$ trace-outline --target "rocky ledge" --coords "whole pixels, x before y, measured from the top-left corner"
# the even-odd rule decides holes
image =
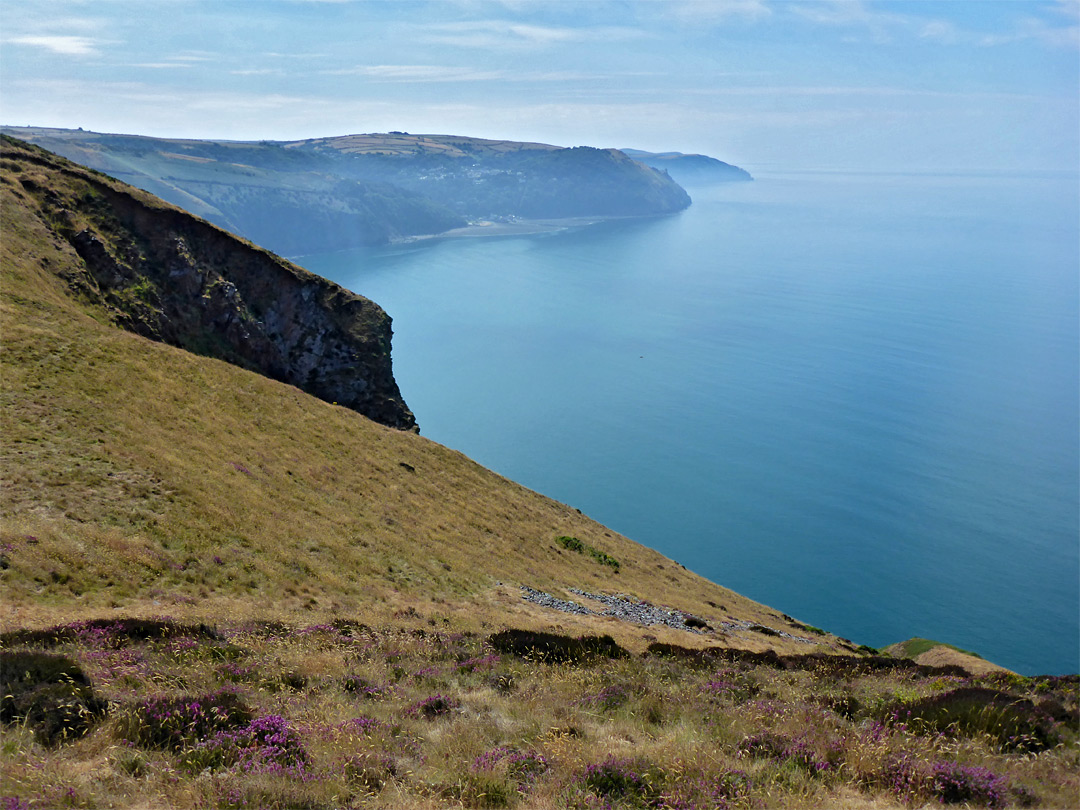
[[[376,304],[130,186],[85,169],[44,150],[4,136],[2,154],[5,173],[16,178],[42,224],[68,243],[82,260],[86,272],[65,279],[77,292],[105,310],[116,324],[144,336],[229,362],[290,384],[324,400],[348,407],[393,428],[416,430],[416,420],[402,398],[391,369],[391,318]]]

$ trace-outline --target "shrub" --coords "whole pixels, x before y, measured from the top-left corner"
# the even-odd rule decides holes
[[[77,663],[64,656],[38,652],[0,651],[0,720],[6,723],[26,723],[42,745],[50,746],[84,736],[96,722],[104,716],[108,707],[107,702],[95,693],[89,680]]]
[[[740,743],[737,749],[738,755],[772,759],[778,762],[790,762],[812,774],[816,774],[830,769],[830,763],[825,759],[818,757],[812,747],[800,740],[790,740],[782,735],[771,732],[763,732],[758,734],[746,737]]]
[[[550,633],[510,629],[493,634],[487,641],[497,652],[514,655],[521,658],[552,664],[570,663],[577,664],[591,663],[601,659],[612,659],[629,657],[629,653],[618,645],[609,635],[597,636],[583,636],[577,639]]]
[[[745,737],[739,744],[737,748],[738,756],[742,757],[746,756],[782,760],[786,757],[786,751],[790,741],[781,735],[771,732],[763,732],[758,734]]]
[[[745,806],[749,804],[753,785],[752,781],[748,775],[741,771],[731,771],[719,775],[703,774],[696,776],[687,776],[674,781],[668,790],[661,796],[662,807],[674,810],[705,810],[726,810],[734,806]]]
[[[549,764],[545,757],[535,751],[521,751],[510,746],[499,746],[480,755],[474,760],[472,770],[485,772],[502,771],[510,778],[519,783],[518,791],[524,792],[540,776],[547,772]]]
[[[0,644],[6,647],[19,646],[39,646],[47,648],[77,641],[99,645],[120,646],[128,642],[180,637],[185,636],[217,641],[222,639],[215,629],[205,624],[185,624],[166,619],[121,618],[117,619],[97,619],[56,626],[45,630],[33,630],[23,629],[0,634]]]
[[[124,732],[125,739],[144,746],[176,751],[191,746],[220,732],[245,726],[252,719],[252,712],[234,692],[222,690],[218,692],[197,696],[156,696],[136,703],[130,707]]]
[[[940,801],[947,804],[974,803],[985,805],[989,807],[998,807],[1004,805],[1008,788],[1005,780],[985,768],[960,765],[954,762],[939,762],[934,764],[930,777],[930,792]]]
[[[909,754],[887,756],[872,773],[863,775],[866,781],[884,788],[903,802],[912,802],[924,789],[924,776],[915,758]]]
[[[346,758],[342,765],[342,772],[349,783],[362,789],[365,793],[373,795],[378,793],[388,781],[397,774],[396,764],[392,757],[384,754],[368,751],[361,751]]]
[[[414,703],[405,710],[405,715],[430,719],[448,714],[459,707],[459,703],[451,697],[438,694]]]
[[[373,700],[380,698],[385,693],[386,689],[365,679],[355,675],[347,675],[342,680],[342,688],[346,692],[362,699]]]
[[[1056,746],[1062,739],[1051,717],[1027,700],[1015,698],[1005,693],[983,687],[963,687],[959,689],[932,696],[892,710],[899,719],[908,721],[914,730],[926,730],[934,732],[956,731],[969,736],[985,733],[995,740],[1006,750],[1038,752]]]
[[[662,772],[640,760],[618,759],[610,756],[605,762],[589,765],[581,778],[585,787],[600,796],[608,799],[619,800],[646,807],[657,806],[660,802],[664,779]]]
[[[556,543],[565,549],[590,556],[596,561],[613,569],[617,572],[621,566],[618,560],[575,537],[565,536],[560,536],[556,538]]]
[[[283,717],[276,715],[258,717],[242,728],[220,731],[211,738],[197,744],[182,755],[181,762],[184,768],[190,772],[199,772],[207,768],[234,767],[244,772],[255,773],[288,773],[292,775],[303,775],[308,756],[299,737]]]
[[[560,536],[556,538],[556,543],[560,545],[562,548],[580,553],[584,553],[586,548],[585,544],[576,537],[564,536]]]
[[[586,696],[581,699],[581,704],[595,707],[605,711],[613,710],[625,704],[633,694],[632,689],[624,684],[614,684],[603,689],[598,693]]]

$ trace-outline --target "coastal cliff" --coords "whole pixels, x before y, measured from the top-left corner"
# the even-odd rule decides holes
[[[293,385],[324,400],[346,406],[390,427],[415,431],[417,422],[402,398],[391,369],[391,319],[377,304],[131,187],[32,146],[4,136],[2,152],[4,173],[18,184],[12,191],[58,239],[66,242],[82,260],[80,272],[64,271],[65,281],[115,323],[140,335],[234,364]]]
[[[970,666],[971,656],[929,664],[906,657],[943,647],[919,638],[900,645],[903,658],[886,657],[726,589],[562,504],[527,489],[424,437],[393,429],[242,367],[169,346],[162,335],[177,333],[239,356],[253,315],[268,337],[319,357],[300,319],[312,316],[324,347],[338,340],[334,318],[359,330],[367,317],[388,325],[369,304],[316,306],[349,295],[163,204],[19,144],[7,143],[0,158],[0,325],[0,699],[3,807],[348,808],[669,808],[986,806],[1075,807],[1080,719],[1077,675],[1028,677]],[[116,326],[120,323],[163,339],[149,340]]]
[[[33,127],[3,127],[3,132],[133,185],[277,253],[290,256],[356,248],[452,231],[476,221],[584,217],[656,216],[680,211],[692,203],[689,196],[671,177],[613,150],[438,135],[413,135],[399,132],[340,136],[289,142],[249,142],[171,139]]]

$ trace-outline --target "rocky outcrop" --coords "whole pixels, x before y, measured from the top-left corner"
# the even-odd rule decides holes
[[[43,150],[5,137],[3,144],[4,171],[13,174],[37,208],[38,216],[82,258],[86,272],[67,281],[82,295],[103,308],[117,324],[144,336],[236,364],[295,386],[322,399],[353,409],[376,421],[399,429],[416,430],[416,420],[402,399],[391,368],[391,319],[378,305],[136,189],[80,167]]]
[[[703,185],[728,182],[751,181],[753,177],[746,170],[705,155],[674,152],[654,153],[631,149],[621,150],[636,161],[666,173],[678,183],[688,185]]]

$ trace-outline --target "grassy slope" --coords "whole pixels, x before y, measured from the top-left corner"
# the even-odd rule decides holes
[[[51,625],[76,619],[162,614],[211,622],[225,638],[190,635],[133,643],[115,635],[83,632],[51,649],[77,660],[111,708],[87,737],[46,749],[28,724],[4,725],[0,756],[0,791],[11,808],[96,807],[432,808],[437,807],[623,808],[900,807],[961,795],[933,779],[937,768],[953,769],[974,804],[1066,807],[1078,792],[1076,731],[1061,731],[1065,744],[1034,755],[1004,751],[981,733],[981,714],[960,737],[911,730],[889,722],[890,711],[972,681],[902,670],[886,674],[775,667],[746,660],[697,666],[650,654],[581,667],[528,662],[495,653],[483,636],[452,632],[515,625],[610,633],[635,652],[653,638],[688,645],[714,643],[803,653],[820,648],[758,633],[718,638],[557,613],[522,602],[515,586],[621,591],[717,620],[731,616],[811,636],[770,610],[706,581],[658,555],[419,436],[390,429],[252,373],[120,331],[70,296],[62,275],[78,270],[76,254],[47,228],[7,173],[0,202],[3,498],[0,505],[2,629]],[[206,730],[164,747],[146,736],[173,728],[152,710],[166,698],[183,714],[221,698],[223,689],[284,730],[289,747],[250,746],[246,768]],[[1076,714],[1076,681],[1016,679],[990,682],[1017,700],[1060,700]],[[571,535],[621,561],[620,572],[555,544],[557,535]],[[331,630],[330,618],[359,619],[376,629]],[[289,625],[260,629],[249,620],[276,618]]]
[[[916,637],[881,649],[884,654],[899,658],[910,658],[921,664],[933,666],[943,666],[954,665],[962,667],[971,673],[980,675],[996,672],[1010,672],[1004,668],[984,659],[976,653],[946,643]]]
[[[551,592],[568,587],[622,592],[697,614],[713,623],[729,617],[792,630],[775,612],[706,581],[652,551],[614,534],[571,508],[519,487],[432,441],[388,429],[275,381],[120,331],[70,296],[62,276],[79,272],[78,255],[37,216],[31,199],[8,173],[3,184],[3,473],[2,530],[11,567],[4,571],[4,625],[49,622],[90,612],[161,613],[209,618],[239,610],[263,614],[348,615],[366,611],[466,612],[478,622],[503,623],[516,612],[573,626],[598,623],[525,605],[513,586],[524,584]],[[559,535],[572,535],[620,561],[620,572],[556,546]],[[793,646],[784,639],[749,633],[726,641],[748,647]],[[600,619],[621,633],[641,636],[647,631]],[[692,643],[698,637],[671,631]]]

